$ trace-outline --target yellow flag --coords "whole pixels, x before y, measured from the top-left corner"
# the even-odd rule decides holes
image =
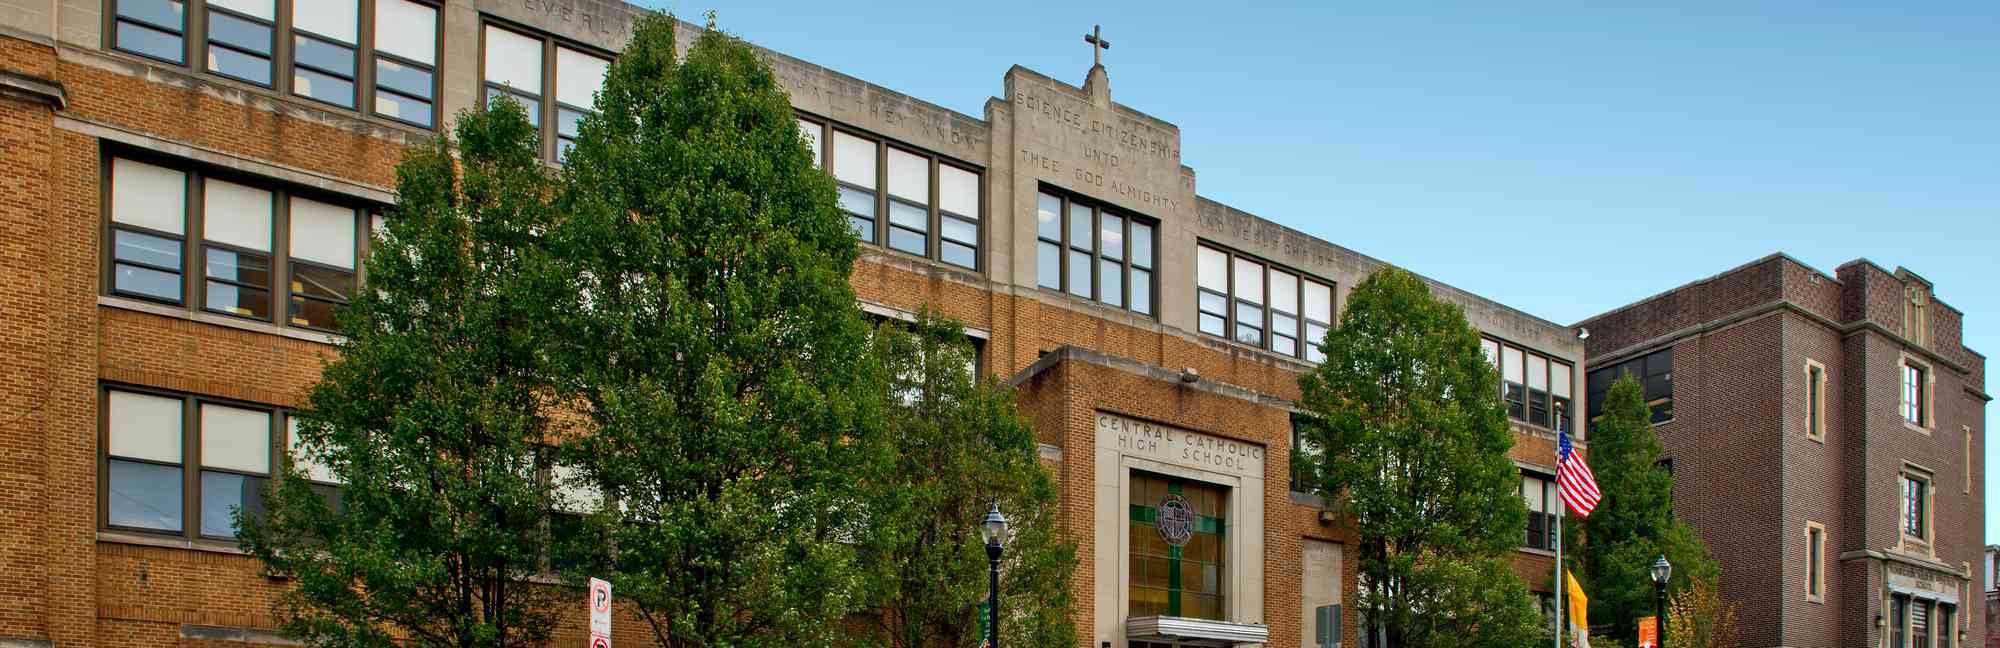
[[[1565,570],[1565,601],[1572,646],[1579,648],[1588,648],[1589,625],[1587,619],[1587,608],[1588,600],[1578,582],[1571,573]]]

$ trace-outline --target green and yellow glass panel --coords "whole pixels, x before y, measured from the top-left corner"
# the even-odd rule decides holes
[[[1130,510],[1130,616],[1166,616],[1221,620],[1225,617],[1224,601],[1226,578],[1225,508],[1228,494],[1225,488],[1142,473],[1133,473]],[[1159,530],[1160,506],[1171,494],[1182,499],[1192,514],[1192,531],[1181,546],[1171,545]]]

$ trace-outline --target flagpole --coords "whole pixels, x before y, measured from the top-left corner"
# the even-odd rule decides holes
[[[1558,481],[1557,512],[1554,525],[1556,551],[1554,584],[1555,606],[1553,617],[1554,631],[1554,648],[1562,648],[1563,629],[1566,616],[1563,609],[1565,589],[1567,584],[1563,568],[1563,547],[1562,520],[1566,505],[1560,496],[1561,485]]]

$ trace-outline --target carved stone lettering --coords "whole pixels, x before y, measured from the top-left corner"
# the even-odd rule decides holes
[[[1261,477],[1264,471],[1264,446],[1141,421],[1107,413],[1099,413],[1096,418],[1100,444],[1109,441],[1124,454],[1151,459],[1167,463],[1244,476]]]

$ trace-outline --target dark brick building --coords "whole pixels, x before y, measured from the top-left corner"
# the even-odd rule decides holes
[[[1986,640],[1982,595],[1983,497],[1984,357],[1961,344],[1962,313],[1936,298],[1932,284],[1907,269],[1888,270],[1863,259],[1846,263],[1829,276],[1780,253],[1580,322],[1588,332],[1588,395],[1593,416],[1607,386],[1622,371],[1641,376],[1674,477],[1675,512],[1698,530],[1722,565],[1721,592],[1738,605],[1741,646],[1938,648],[1982,645]]]

